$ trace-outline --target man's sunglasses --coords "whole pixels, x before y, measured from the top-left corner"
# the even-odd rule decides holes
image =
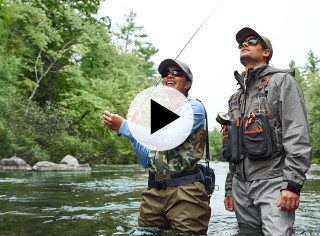
[[[176,77],[180,77],[186,75],[183,71],[175,70],[172,70],[168,71],[164,72],[166,73],[161,74],[162,78],[163,78],[167,77],[170,73],[174,76]]]
[[[243,44],[246,43],[250,46],[254,46],[257,45],[260,40],[259,38],[253,38],[246,40],[241,43],[239,43],[238,48],[241,49],[243,48]]]

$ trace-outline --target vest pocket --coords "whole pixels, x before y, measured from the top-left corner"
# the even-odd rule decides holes
[[[240,160],[239,140],[239,136],[240,128],[239,120],[233,120],[233,119],[228,122],[228,124],[223,126],[222,132],[223,136],[222,145],[222,150],[223,158],[227,161],[233,163],[238,163]]]
[[[265,160],[272,157],[272,155],[275,151],[276,147],[276,141],[273,128],[265,113],[256,114],[252,111],[249,115],[244,118],[244,147],[246,154],[247,152],[249,160]]]

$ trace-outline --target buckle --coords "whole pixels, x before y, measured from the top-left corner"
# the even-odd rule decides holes
[[[155,180],[154,183],[154,187],[157,189],[166,189],[167,188],[165,180]]]

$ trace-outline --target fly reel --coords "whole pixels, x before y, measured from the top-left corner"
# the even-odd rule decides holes
[[[216,120],[219,124],[223,125],[227,125],[229,123],[230,119],[230,117],[227,113],[223,112],[219,112],[216,118]]]

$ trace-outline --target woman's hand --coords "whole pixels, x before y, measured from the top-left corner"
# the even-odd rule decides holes
[[[102,117],[103,119],[103,125],[109,127],[110,129],[118,131],[120,127],[123,120],[123,119],[120,115],[113,113],[110,112],[106,110],[106,112],[105,110]]]

